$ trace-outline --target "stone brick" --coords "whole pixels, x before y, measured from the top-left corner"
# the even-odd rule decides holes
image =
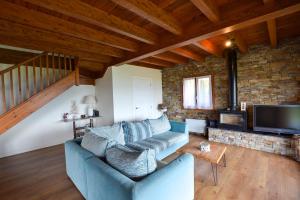
[[[238,96],[239,106],[241,101],[247,102],[248,116],[248,126],[252,127],[252,104],[278,104],[288,102],[300,103],[300,37],[288,40],[279,44],[278,49],[273,49],[266,45],[258,45],[250,46],[247,54],[238,54]],[[220,109],[228,107],[228,73],[225,64],[224,58],[220,58],[213,56],[209,56],[202,62],[190,62],[187,64],[178,65],[173,68],[167,68],[162,70],[163,97],[164,104],[168,105],[168,115],[170,119],[183,120],[187,118],[215,119],[219,118],[217,110],[210,111],[184,110],[182,107],[182,81],[184,77],[188,77],[213,74],[214,80],[215,108]]]
[[[299,159],[300,143],[299,138],[290,138],[275,136],[271,136],[260,134],[256,134],[245,132],[234,131],[230,130],[226,130],[215,128],[209,128],[208,134],[209,138],[209,141],[213,141],[228,144],[249,148],[268,152],[282,155],[296,157],[294,158]]]

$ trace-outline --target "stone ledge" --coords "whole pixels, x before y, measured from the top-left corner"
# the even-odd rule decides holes
[[[252,149],[278,154],[286,156],[295,157],[295,149],[293,146],[293,139],[291,138],[279,137],[267,135],[250,133],[251,132],[243,132],[239,131],[229,130],[214,128],[208,128],[209,141],[212,141],[222,143],[239,146]]]

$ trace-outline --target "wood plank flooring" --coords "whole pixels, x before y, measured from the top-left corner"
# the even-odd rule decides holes
[[[195,200],[226,199],[240,199],[245,200],[249,199],[292,200],[300,200],[300,163],[281,156],[244,148],[227,145],[228,149],[226,154],[227,164],[227,168],[219,167],[219,184],[214,186],[210,163],[202,160],[196,160],[195,165]],[[0,199],[3,200],[45,200],[61,200],[76,200],[83,199],[81,195],[66,175],[65,170],[64,152],[63,145],[55,146],[15,156],[0,159]],[[191,141],[202,141],[204,138],[196,136],[191,136]],[[174,154],[165,159],[167,162],[173,159],[178,155]]]

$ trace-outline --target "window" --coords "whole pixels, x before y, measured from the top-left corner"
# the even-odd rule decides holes
[[[207,76],[196,77],[190,78],[185,78],[183,81],[183,105],[184,109],[213,109],[212,87],[212,81],[211,74]]]

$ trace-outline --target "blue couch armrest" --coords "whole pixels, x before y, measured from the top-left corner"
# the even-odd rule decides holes
[[[194,157],[190,154],[184,154],[179,157],[161,169],[148,176],[141,181],[137,183],[134,189],[134,196],[133,200],[190,200],[194,199]]]
[[[184,122],[170,121],[171,127],[171,131],[176,132],[182,133],[189,134],[188,125]]]
[[[86,198],[87,194],[86,177],[86,175],[84,171],[84,166],[85,160],[95,156],[95,155],[81,147],[78,140],[71,140],[64,143],[65,150],[66,170],[68,177],[72,180],[75,185],[85,198]]]
[[[130,179],[104,162],[98,158],[95,157],[90,159],[86,160],[85,165],[85,169],[87,174],[88,196],[87,200],[101,200],[99,199],[108,200],[132,200],[132,193],[134,186],[135,182]]]

